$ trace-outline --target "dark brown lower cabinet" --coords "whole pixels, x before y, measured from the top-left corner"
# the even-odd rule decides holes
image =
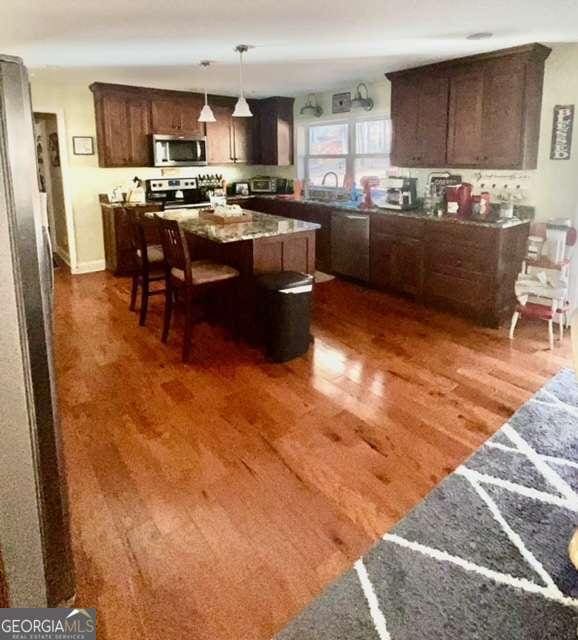
[[[373,285],[380,288],[387,288],[402,293],[410,294],[420,298],[423,292],[424,256],[424,244],[423,239],[425,227],[424,221],[413,219],[404,219],[397,216],[373,214],[370,221],[370,280]]]
[[[462,224],[450,221],[408,218],[393,215],[373,214],[371,221],[371,283],[377,287],[412,295],[426,304],[446,309],[471,318],[484,325],[497,326],[511,314],[515,302],[514,284],[526,252],[529,223],[503,228],[488,225]]]
[[[277,215],[289,218],[302,220],[319,224],[321,228],[316,231],[316,269],[326,272],[331,272],[331,207],[286,199],[254,196],[240,205],[246,208],[261,212]]]
[[[526,252],[529,222],[505,228],[497,226],[411,216],[391,212],[370,214],[370,284],[377,288],[412,296],[424,304],[448,310],[488,326],[497,326],[511,315],[515,303],[514,284]],[[247,208],[282,216],[316,222],[322,226],[316,233],[316,269],[331,273],[331,206],[313,203],[255,196],[241,204]]]
[[[128,209],[138,209],[144,212],[162,210],[162,205],[123,205],[101,203],[102,219],[106,269],[117,275],[131,275],[138,267],[134,255],[134,250],[132,246],[128,215]]]

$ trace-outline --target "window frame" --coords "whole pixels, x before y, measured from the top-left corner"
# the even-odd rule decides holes
[[[355,160],[369,158],[386,159],[391,168],[391,118],[384,114],[359,115],[339,118],[321,121],[303,123],[304,130],[304,151],[302,155],[303,165],[303,176],[308,182],[310,177],[309,164],[310,159],[345,159],[345,174],[344,181],[347,182],[348,178],[355,181]],[[348,154],[310,154],[310,129],[314,127],[344,124],[348,126]],[[389,129],[388,153],[356,153],[356,136],[357,122],[384,121],[387,130]],[[332,189],[342,189],[343,186],[324,185],[323,188]],[[320,189],[320,184],[314,186]]]

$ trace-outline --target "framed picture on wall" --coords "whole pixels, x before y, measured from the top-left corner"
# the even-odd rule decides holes
[[[351,111],[351,92],[344,92],[342,93],[333,94],[332,99],[332,113],[346,113]]]
[[[94,155],[94,138],[90,136],[73,136],[73,151],[74,155]]]

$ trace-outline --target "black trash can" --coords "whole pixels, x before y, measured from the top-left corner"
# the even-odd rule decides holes
[[[268,358],[275,362],[285,362],[302,355],[307,352],[311,340],[310,331],[310,315],[313,284],[313,276],[298,272],[287,271],[264,274],[257,278],[257,283],[259,295],[259,309],[261,316],[265,346]]]

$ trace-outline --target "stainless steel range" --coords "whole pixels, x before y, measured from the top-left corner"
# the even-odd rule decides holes
[[[178,178],[158,178],[146,180],[146,201],[163,204],[165,209],[186,208],[197,208],[210,205],[210,192],[223,188],[222,176],[216,175],[207,175],[203,176]]]

